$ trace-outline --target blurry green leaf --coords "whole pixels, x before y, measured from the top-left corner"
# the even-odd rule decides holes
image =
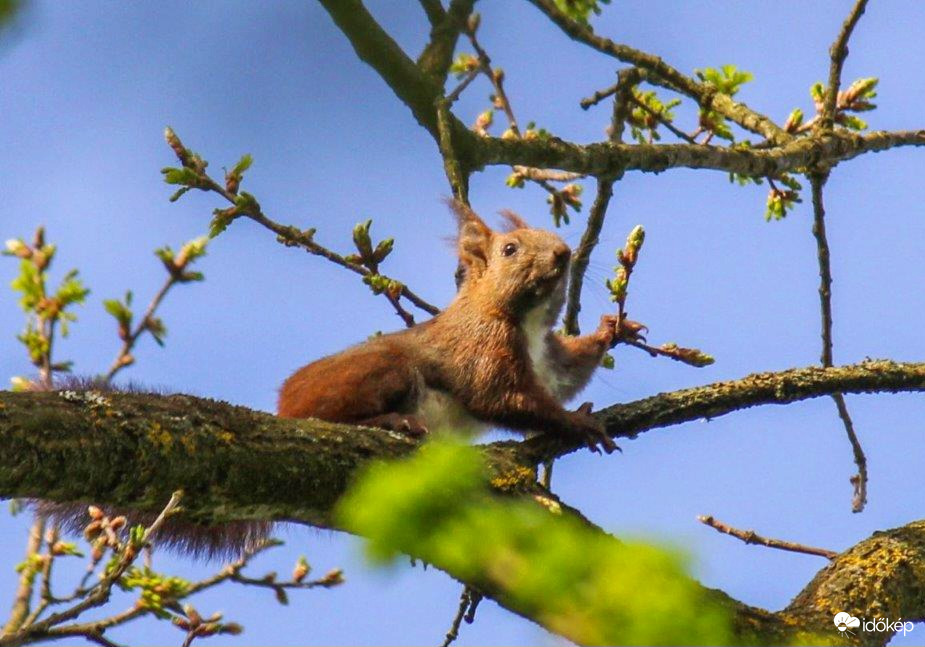
[[[731,640],[729,617],[702,588],[685,574],[685,560],[675,552],[639,542],[620,542],[557,512],[557,503],[502,499],[491,495],[480,455],[474,448],[433,440],[407,460],[373,465],[342,499],[335,514],[344,527],[368,538],[367,551],[372,561],[383,562],[406,553],[436,565],[464,581],[490,588],[556,631],[558,627],[583,644],[727,644]]]
[[[505,182],[508,187],[513,188],[523,188],[525,184],[524,176],[519,173],[515,171],[510,174],[507,178]]]
[[[449,73],[454,75],[457,79],[461,79],[479,67],[479,61],[474,55],[466,53],[460,53],[455,58],[449,68]]]
[[[78,270],[70,270],[59,285],[55,298],[59,301],[59,308],[62,310],[73,304],[82,304],[90,292],[90,290],[84,286],[82,282],[78,277]]]
[[[164,339],[167,333],[167,329],[161,318],[155,317],[149,317],[145,322],[145,328],[152,336],[157,344],[162,347],[164,346]]]
[[[228,226],[239,214],[238,208],[235,206],[224,209],[216,208],[213,212],[213,218],[210,223],[208,238],[214,238],[226,230]]]

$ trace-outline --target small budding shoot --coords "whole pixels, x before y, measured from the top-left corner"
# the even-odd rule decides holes
[[[556,227],[560,227],[562,223],[569,224],[568,207],[579,213],[583,205],[580,197],[583,191],[583,187],[579,184],[571,183],[566,185],[561,189],[550,191],[547,197],[547,202],[550,206],[550,212],[553,217],[554,223]]]
[[[641,92],[634,87],[632,96],[635,104],[626,121],[630,126],[632,138],[640,144],[649,144],[662,139],[656,128],[662,123],[672,123],[676,115],[671,111],[681,103],[681,99],[673,99],[663,103],[654,91]]]
[[[478,70],[480,65],[478,58],[472,54],[464,53],[460,53],[454,60],[448,71],[455,76],[459,80]]]
[[[494,108],[483,111],[479,116],[478,116],[473,126],[473,131],[477,134],[484,137],[490,136],[488,130],[493,123],[494,117]]]
[[[72,306],[84,303],[90,291],[82,282],[75,268],[64,275],[54,294],[48,291],[47,274],[57,250],[55,245],[46,242],[44,227],[38,227],[30,244],[21,239],[13,239],[6,241],[2,254],[20,259],[19,272],[11,283],[12,289],[20,294],[19,304],[26,316],[26,329],[16,337],[25,347],[29,358],[33,365],[39,369],[39,381],[46,386],[51,386],[54,372],[69,372],[72,362],[54,362],[52,358],[56,327],[64,338],[69,334],[69,324],[78,318],[71,310]],[[29,389],[34,382],[26,377],[13,378],[13,388],[18,390]]]
[[[300,556],[297,561],[292,574],[292,580],[297,583],[301,583],[310,572],[311,570],[310,566],[304,556]]]
[[[681,347],[673,343],[667,343],[657,347],[646,345],[643,333],[648,333],[648,328],[644,325],[628,319],[625,307],[629,280],[638,260],[640,251],[645,241],[645,232],[642,226],[635,226],[628,235],[624,248],[617,250],[616,255],[619,264],[614,268],[615,274],[613,278],[606,280],[606,285],[610,293],[610,297],[618,306],[616,335],[617,343],[623,342],[639,347],[653,356],[664,356],[697,367],[702,367],[714,363],[714,358],[698,349]],[[608,353],[602,360],[602,365],[608,368],[613,368],[613,358]]]

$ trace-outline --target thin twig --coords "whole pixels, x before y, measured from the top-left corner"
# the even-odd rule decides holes
[[[564,171],[553,169],[544,169],[519,165],[514,165],[513,170],[518,174],[527,179],[535,181],[571,182],[586,177],[584,174]]]
[[[702,108],[715,110],[743,128],[761,135],[779,145],[790,141],[792,137],[766,116],[753,110],[722,93],[717,92],[713,85],[700,83],[665,62],[662,58],[613,41],[597,34],[588,26],[569,17],[558,8],[554,0],[529,0],[538,8],[571,39],[584,44],[599,52],[648,71],[648,82],[663,85],[695,99]]]
[[[3,629],[3,634],[8,634],[19,630],[25,620],[29,616],[33,591],[33,577],[29,574],[28,565],[26,569],[21,573],[10,616]],[[27,543],[25,560],[29,560],[40,551],[45,529],[46,519],[41,515],[36,515],[30,528]]]
[[[470,589],[470,603],[468,611],[467,611],[464,619],[467,624],[471,624],[474,622],[477,609],[484,596],[474,589]]]
[[[368,276],[373,273],[367,268],[359,264],[350,262],[343,256],[317,243],[313,239],[314,231],[304,232],[293,226],[283,225],[268,218],[260,209],[253,211],[246,211],[239,214],[250,219],[277,234],[278,240],[285,245],[301,247],[311,254],[322,257],[336,264],[362,276]],[[407,299],[418,308],[432,315],[438,314],[440,310],[420,297],[409,289],[406,285],[402,284],[401,295]],[[206,174],[202,179],[206,186],[203,188],[217,193],[234,205],[237,197]]]
[[[578,315],[581,309],[581,295],[585,273],[590,262],[590,256],[599,241],[599,237],[613,192],[614,181],[610,179],[598,179],[595,199],[590,209],[586,226],[572,259],[567,294],[566,309],[563,321],[564,331],[569,335],[576,335],[580,333]]]
[[[446,99],[449,105],[451,105],[457,100],[458,100],[461,94],[478,76],[482,71],[478,68],[474,68],[468,72],[456,87],[456,88],[446,95]]]
[[[131,364],[131,352],[141,335],[146,331],[155,312],[168,292],[178,282],[178,278],[175,274],[169,273],[167,279],[152,299],[135,329],[125,338],[117,356],[104,377],[104,382],[109,383],[120,370]]]
[[[476,34],[474,30],[467,29],[466,33],[476,53],[481,71],[488,77],[494,88],[496,97],[508,120],[511,131],[519,138],[521,134],[509,100],[503,86],[503,75],[494,71],[491,66],[491,60],[487,53],[478,41]]]
[[[53,548],[60,536],[60,529],[58,524],[54,523],[45,533],[45,543],[47,550],[41,572],[41,584],[39,596],[39,602],[35,608],[23,622],[23,626],[28,626],[34,623],[42,614],[54,600],[51,589],[51,582],[53,565],[55,560],[55,556]]]
[[[437,111],[438,141],[439,149],[444,162],[444,169],[453,194],[454,198],[464,204],[468,205],[468,191],[469,171],[463,168],[453,142],[452,131],[452,122],[450,110],[450,102],[446,99],[438,99],[436,106]]]
[[[581,296],[584,278],[593,251],[597,245],[613,192],[613,185],[624,176],[622,171],[608,177],[598,177],[596,197],[590,209],[586,226],[572,259],[563,324],[566,334],[575,335],[580,333],[578,315],[581,309]],[[619,71],[616,95],[613,102],[609,139],[611,143],[621,143],[626,121],[630,115],[629,103],[633,95],[633,88],[640,78],[640,71],[636,67]]]
[[[87,610],[100,606],[108,601],[111,589],[134,561],[138,553],[127,545],[116,563],[101,579],[88,596],[70,608],[51,615],[44,619],[13,633],[5,633],[0,639],[0,646],[19,645],[31,639],[37,639],[47,635],[48,631],[55,626],[78,617]],[[142,545],[146,544],[174,511],[178,508],[182,495],[182,491],[175,491],[168,503],[155,520],[145,531],[141,540]]]
[[[582,99],[579,103],[582,109],[587,110],[598,103],[617,92],[620,87],[620,81],[603,90],[595,91],[592,96]]]
[[[834,124],[837,98],[840,86],[843,64],[848,54],[848,42],[854,29],[865,10],[868,0],[857,0],[830,49],[830,62],[829,76],[823,108],[821,125],[824,130],[831,130]]]
[[[828,177],[827,173],[810,175],[814,219],[812,231],[817,245],[817,255],[820,279],[819,291],[820,301],[822,349],[820,359],[823,366],[828,367],[833,366],[833,324],[831,296],[832,277],[830,259],[830,251],[825,228],[825,212],[823,198],[823,190]],[[863,511],[866,504],[868,476],[866,457],[854,427],[842,393],[834,393],[832,397],[852,448],[853,455],[858,471],[851,479],[854,490],[852,501],[852,511],[856,513]]]
[[[630,100],[637,106],[641,108],[651,115],[676,136],[681,139],[691,144],[697,145],[698,143],[695,138],[682,130],[676,127],[672,122],[665,118],[663,114],[654,110],[649,106],[639,100],[633,95]]]
[[[51,638],[57,638],[82,636],[92,640],[94,636],[102,637],[103,633],[113,627],[122,625],[150,613],[151,610],[134,606],[126,610],[103,619],[54,627],[48,630],[46,635]],[[187,598],[204,590],[209,589],[229,580],[238,573],[257,555],[269,548],[279,544],[268,540],[256,544],[246,550],[238,560],[226,565],[214,575],[191,584],[185,591],[182,597]]]
[[[458,637],[459,629],[464,619],[467,624],[471,624],[474,620],[476,609],[483,596],[468,586],[465,586],[462,591],[459,604],[456,615],[454,617],[450,628],[446,634],[442,647],[449,647]]]
[[[748,544],[755,544],[787,551],[820,556],[832,560],[840,553],[826,549],[808,546],[792,542],[763,537],[752,530],[741,530],[724,523],[709,515],[701,515],[696,518],[704,524],[720,532],[737,538]]]

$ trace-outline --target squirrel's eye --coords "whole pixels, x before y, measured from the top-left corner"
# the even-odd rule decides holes
[[[503,247],[502,252],[502,256],[510,256],[516,252],[517,248],[516,244],[512,243],[508,243]]]

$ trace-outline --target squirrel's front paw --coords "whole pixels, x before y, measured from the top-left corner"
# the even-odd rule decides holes
[[[597,333],[608,348],[612,348],[621,342],[634,341],[646,341],[642,331],[648,332],[647,326],[638,322],[624,318],[621,321],[619,315],[609,315],[602,315]]]
[[[608,454],[620,449],[607,434],[602,423],[592,415],[592,403],[586,402],[573,412],[569,412],[571,431],[582,438],[592,452],[601,453],[601,448]]]

